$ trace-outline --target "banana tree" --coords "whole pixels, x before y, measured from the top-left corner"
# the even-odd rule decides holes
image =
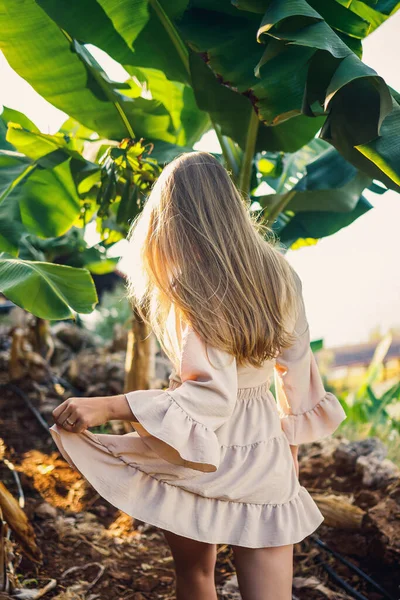
[[[105,248],[125,236],[128,222],[141,208],[147,190],[163,166],[181,151],[190,150],[205,132],[213,128],[218,136],[224,161],[242,192],[250,197],[264,173],[258,168],[267,155],[282,156],[290,164],[317,134],[337,150],[328,153],[323,143],[314,157],[324,150],[320,164],[314,164],[292,188],[287,185],[259,198],[260,216],[274,226],[288,246],[302,238],[318,238],[332,233],[370,208],[361,191],[377,178],[385,187],[400,190],[399,98],[376,73],[361,61],[361,40],[393,14],[400,4],[392,1],[345,3],[334,0],[293,0],[222,0],[217,3],[206,0],[141,0],[137,2],[109,0],[75,0],[67,4],[50,0],[0,0],[1,48],[11,66],[45,98],[70,117],[55,137],[40,133],[25,116],[7,109],[0,127],[0,207],[0,249],[8,254],[1,257],[13,272],[29,235],[57,239],[75,226],[83,226],[95,219]],[[99,62],[98,48],[120,64],[126,71],[125,82],[112,81]],[[18,281],[4,287],[0,273],[0,287],[13,298]],[[65,301],[64,318],[77,308]],[[80,310],[91,311],[94,298],[90,298]],[[325,179],[334,168],[340,178]],[[24,306],[24,293],[16,299]],[[49,303],[45,310],[53,317]]]
[[[63,134],[47,135],[25,129],[14,123],[9,126],[6,138],[13,150],[3,150],[0,155],[0,209],[1,289],[9,299],[39,317],[56,319],[72,317],[75,312],[92,312],[97,299],[90,273],[100,274],[114,269],[117,261],[107,257],[107,249],[126,236],[128,225],[127,215],[132,218],[140,210],[147,191],[161,171],[158,163],[147,155],[146,148],[138,142],[123,141],[119,144],[100,149],[100,158],[98,162],[87,161],[77,149],[81,139]],[[103,241],[90,248],[84,240],[83,231],[92,219],[96,219]],[[26,279],[30,272],[39,292],[26,297]],[[60,289],[60,281],[64,282],[70,293]],[[75,278],[79,275],[83,284],[78,286]],[[45,293],[48,286],[53,294]],[[62,264],[49,264],[48,260]],[[60,298],[55,303],[54,294]]]

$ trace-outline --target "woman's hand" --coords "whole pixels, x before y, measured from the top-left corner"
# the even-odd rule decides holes
[[[104,424],[110,419],[109,408],[109,397],[98,397],[88,398],[84,397],[76,398],[72,397],[60,404],[52,413],[54,419],[56,423],[67,431],[76,433],[80,433],[84,431],[88,428]]]
[[[104,424],[110,420],[120,420],[135,421],[135,417],[132,412],[124,394],[115,396],[111,396],[87,398],[70,398],[59,405],[52,413],[54,419],[57,425],[61,426],[67,431],[75,433],[80,433],[84,431],[88,428]]]
[[[290,445],[290,448],[295,467],[297,477],[299,477],[299,471],[298,452],[298,446]]]

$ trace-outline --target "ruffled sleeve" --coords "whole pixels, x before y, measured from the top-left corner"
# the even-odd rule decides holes
[[[300,279],[296,275],[300,298],[300,309],[294,332],[296,336],[296,340],[292,346],[286,349],[277,357],[275,367],[275,383],[276,397],[279,409],[282,427],[291,445],[313,442],[332,434],[346,417],[345,412],[337,398],[331,393],[325,390],[314,355],[310,346],[310,334],[304,304]]]
[[[228,420],[232,413],[237,399],[237,373],[235,357],[208,345],[187,325],[183,328],[180,364],[168,390],[139,390],[126,393],[125,396],[136,419],[132,423],[135,429],[148,445],[160,456],[169,462],[205,472],[217,471],[220,461],[220,445],[215,431]]]

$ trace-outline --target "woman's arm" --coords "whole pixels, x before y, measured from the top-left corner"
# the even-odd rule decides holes
[[[107,406],[108,420],[136,421],[137,420],[132,411],[128,402],[125,394],[119,394],[121,395],[107,397]]]
[[[70,398],[59,405],[52,413],[56,423],[67,431],[75,433],[79,433],[87,429],[87,428],[105,424],[109,420],[135,421],[136,419],[124,394],[113,396],[98,397],[88,398]]]

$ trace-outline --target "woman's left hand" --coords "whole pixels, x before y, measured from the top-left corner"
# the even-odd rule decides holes
[[[109,403],[107,397],[98,397],[88,398],[84,397],[76,398],[72,397],[60,404],[52,413],[54,419],[56,423],[67,431],[77,433],[85,431],[88,427],[92,427],[104,424],[109,420]]]

